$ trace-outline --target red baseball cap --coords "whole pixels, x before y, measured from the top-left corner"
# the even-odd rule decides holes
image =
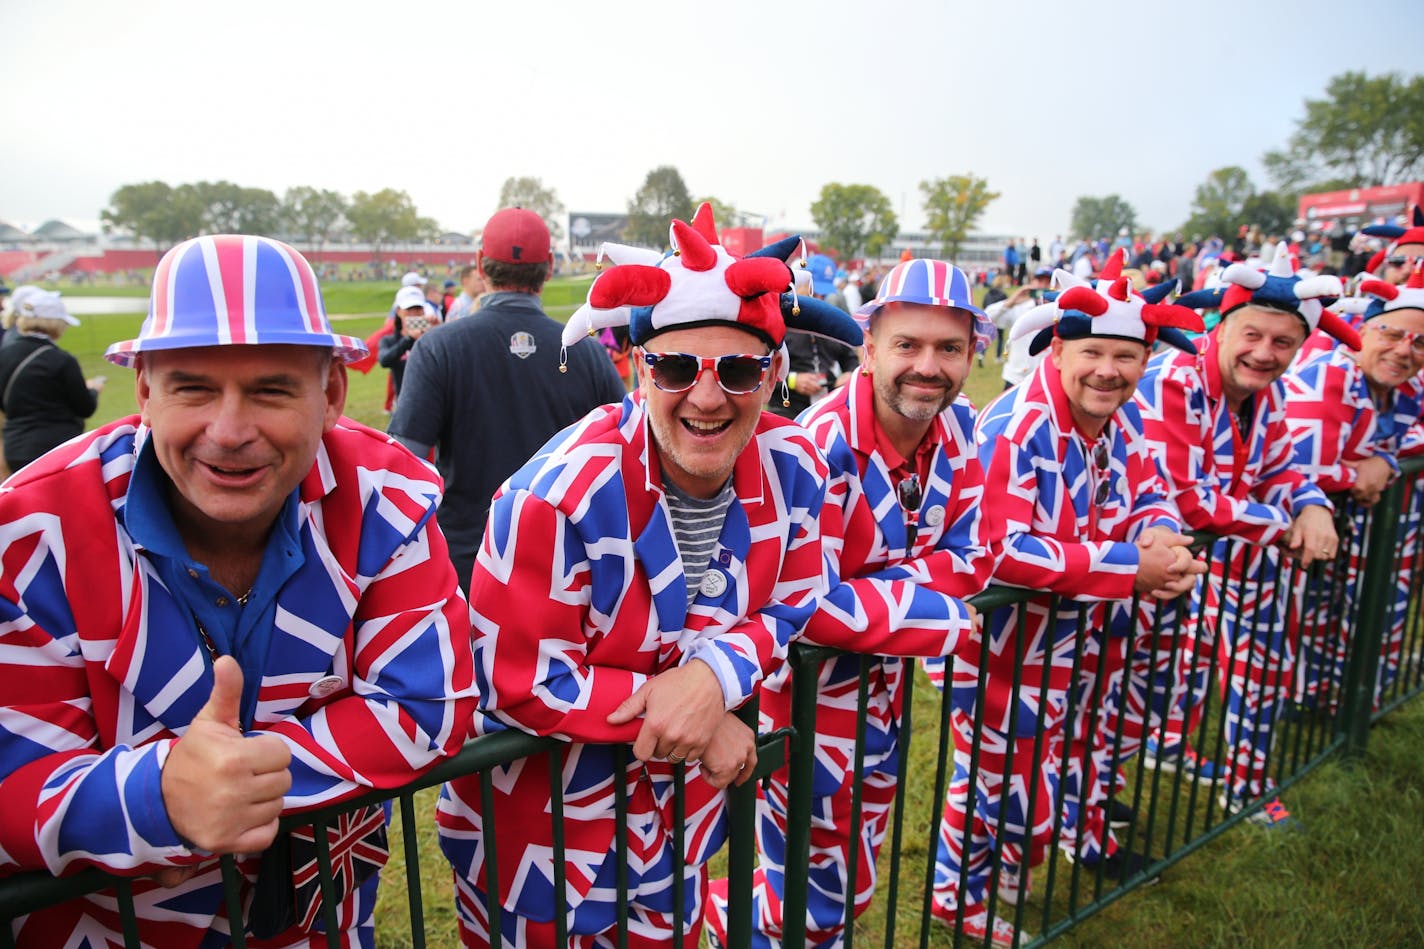
[[[518,207],[500,209],[488,220],[482,234],[482,249],[485,256],[505,263],[546,263],[550,258],[550,235],[547,227],[541,217],[532,211]]]

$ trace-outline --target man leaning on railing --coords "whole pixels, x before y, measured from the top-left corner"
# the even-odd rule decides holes
[[[1342,346],[1321,351],[1285,376],[1289,394],[1286,410],[1293,443],[1295,465],[1327,493],[1348,492],[1351,498],[1349,529],[1354,535],[1349,557],[1325,563],[1319,583],[1312,581],[1304,571],[1298,572],[1292,594],[1299,609],[1289,612],[1297,655],[1290,681],[1292,698],[1310,708],[1333,707],[1338,702],[1358,608],[1361,552],[1358,545],[1365,534],[1370,509],[1399,472],[1397,457],[1406,434],[1424,415],[1424,326],[1424,270],[1417,267],[1405,287],[1368,279],[1360,287],[1365,295],[1340,301],[1341,306],[1359,312],[1361,347],[1357,352]],[[1412,549],[1401,551],[1382,647],[1377,693],[1391,684],[1397,674],[1403,643],[1413,568],[1412,544],[1418,541],[1407,534],[1403,539]],[[1325,592],[1338,587],[1343,592],[1337,604]]]
[[[1031,938],[990,912],[989,888],[998,854],[998,902],[1013,906],[1028,896],[1030,869],[1043,860],[1059,827],[1067,855],[1087,863],[1104,863],[1108,876],[1121,880],[1140,869],[1141,857],[1120,852],[1104,826],[1081,823],[1074,805],[1097,788],[1092,774],[1105,758],[1105,741],[1085,699],[1105,680],[1122,676],[1124,640],[1107,634],[1111,601],[1131,600],[1136,595],[1172,598],[1189,589],[1204,566],[1192,558],[1177,515],[1155,473],[1132,396],[1155,341],[1192,350],[1182,330],[1202,326],[1195,312],[1138,295],[1114,264],[1095,286],[1060,270],[1055,277],[1064,292],[1017,320],[1012,335],[1031,340],[1030,352],[1052,351],[1031,377],[984,408],[974,429],[986,483],[984,505],[993,535],[1002,537],[1003,550],[993,581],[1052,594],[992,612],[986,620],[982,648],[957,655],[949,686],[955,762],[939,833],[933,915],[969,939],[1007,946]]]
[[[1281,378],[1307,336],[1318,328],[1358,350],[1360,342],[1356,331],[1326,308],[1342,291],[1337,277],[1294,274],[1286,244],[1280,243],[1268,271],[1241,262],[1225,269],[1220,287],[1183,295],[1178,304],[1221,310],[1221,322],[1200,341],[1200,354],[1162,353],[1153,358],[1137,390],[1144,426],[1160,471],[1188,529],[1216,533],[1209,577],[1195,590],[1186,622],[1175,619],[1176,604],[1164,607],[1155,632],[1150,610],[1143,610],[1124,699],[1121,763],[1144,743],[1144,762],[1219,787],[1223,809],[1236,814],[1264,798],[1270,806],[1254,813],[1262,820],[1284,825],[1291,819],[1265,772],[1272,726],[1288,687],[1287,646],[1274,575],[1268,569],[1262,545],[1277,544],[1302,567],[1335,557],[1338,543],[1330,502],[1294,463],[1285,415],[1286,391]],[[1221,673],[1227,760],[1218,766],[1189,744],[1202,720],[1212,668]]]
[[[789,325],[858,344],[861,332],[848,314],[789,294],[791,241],[738,261],[719,245],[709,204],[688,224],[673,222],[674,254],[605,244],[615,266],[599,276],[564,334],[567,344],[600,327],[628,323],[640,385],[621,404],[602,407],[562,433],[502,486],[493,504],[471,583],[482,730],[513,728],[569,740],[560,750],[494,769],[488,792],[476,776],[447,784],[438,812],[442,849],[454,866],[461,938],[468,947],[498,943],[505,946],[609,943],[624,912],[630,945],[669,944],[682,924],[687,946],[699,939],[706,885],[705,863],[725,839],[725,786],[748,779],[757,761],[753,732],[732,714],[784,660],[790,638],[803,627],[827,587],[819,518],[825,499],[826,463],[802,429],[761,409],[782,367],[778,351]],[[556,793],[568,821],[550,821]]]
[[[972,409],[958,399],[976,347],[993,332],[972,300],[970,283],[961,271],[939,260],[902,261],[882,282],[878,295],[856,314],[866,330],[866,362],[853,381],[800,416],[831,467],[829,497],[822,519],[831,571],[831,589],[800,639],[805,643],[844,649],[850,653],[826,662],[818,681],[806,937],[808,945],[832,944],[843,932],[852,864],[856,877],[855,913],[869,906],[876,887],[875,866],[896,791],[904,679],[915,668],[900,657],[944,657],[973,642],[977,617],[965,599],[981,591],[997,557],[997,545],[986,537],[982,507],[983,476],[972,440]],[[753,884],[753,946],[777,945],[782,937],[786,847],[789,775],[783,768],[769,778],[759,801],[759,866]],[[764,686],[761,707],[764,733],[792,725],[791,684],[785,670]],[[862,769],[855,774],[855,737],[862,721],[856,705],[862,659],[857,654],[871,654]],[[708,923],[726,945],[726,880],[712,883],[714,910]],[[859,837],[852,836],[853,788],[861,786]]]
[[[317,848],[298,831],[274,841],[280,816],[409,782],[427,765],[462,746],[474,708],[468,612],[433,517],[441,489],[431,469],[380,434],[344,418],[347,361],[366,351],[361,341],[332,334],[310,265],[287,245],[259,237],[217,236],[186,241],[165,255],[155,271],[151,311],[137,339],[110,346],[108,359],[135,368],[139,416],[123,418],[55,449],[0,487],[0,872],[29,868],[60,875],[91,866],[129,877],[141,944],[166,947],[218,946],[245,923],[227,916],[219,854],[235,854],[250,912],[245,928],[269,947],[316,945],[323,911],[316,882],[298,883]],[[350,868],[338,876],[336,917],[349,944],[369,944],[378,868],[384,859],[384,813],[375,807],[332,826],[331,863]],[[112,888],[19,917],[11,929],[19,946],[118,945],[127,906]]]

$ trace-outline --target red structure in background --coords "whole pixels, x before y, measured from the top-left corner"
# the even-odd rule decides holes
[[[1403,184],[1353,189],[1302,195],[1299,200],[1298,218],[1307,225],[1317,225],[1322,229],[1329,229],[1337,221],[1348,232],[1379,220],[1385,221],[1408,211],[1410,207],[1424,205],[1424,181]]]

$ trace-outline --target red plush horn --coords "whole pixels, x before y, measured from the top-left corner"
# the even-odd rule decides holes
[[[1127,256],[1127,248],[1124,247],[1110,253],[1108,260],[1096,278],[1100,280],[1113,281],[1119,278]]]
[[[728,267],[724,279],[729,289],[736,295],[745,299],[766,292],[784,292],[791,284],[791,272],[785,264],[773,258],[761,258],[747,258],[736,261]]]
[[[1359,351],[1362,346],[1362,341],[1357,330],[1333,312],[1326,310],[1321,313],[1318,325],[1319,329],[1343,343],[1352,350]]]
[[[1399,292],[1396,286],[1385,281],[1374,279],[1362,281],[1359,287],[1360,291],[1389,301],[1396,300]]]
[[[1145,304],[1142,309],[1143,320],[1150,326],[1163,327],[1172,327],[1188,331],[1203,332],[1205,328],[1203,320],[1198,312],[1190,308],[1174,304]]]
[[[713,210],[710,202],[703,202],[696,211],[692,221],[692,227],[696,230],[712,245],[719,245],[719,240],[716,230]]]
[[[1424,260],[1416,262],[1414,270],[1406,284],[1407,288],[1418,289],[1424,288]]]
[[[1060,310],[1078,310],[1093,316],[1099,316],[1106,312],[1109,306],[1108,301],[1089,288],[1080,286],[1066,290],[1057,299],[1057,303]]]
[[[611,309],[621,306],[648,306],[656,304],[666,297],[670,289],[671,279],[669,273],[657,267],[633,264],[628,264],[615,267],[599,276],[590,289],[588,303],[596,309]]]
[[[1112,284],[1108,291],[1108,295],[1112,298],[1124,302],[1129,299],[1129,282],[1128,278],[1119,276]]]
[[[675,242],[685,268],[692,271],[703,272],[710,270],[716,265],[717,256],[706,237],[682,221],[674,220],[671,226]]]

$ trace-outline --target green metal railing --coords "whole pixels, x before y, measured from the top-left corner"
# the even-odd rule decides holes
[[[1424,610],[1420,609],[1424,554],[1419,531],[1424,515],[1424,459],[1403,462],[1404,477],[1358,520],[1350,503],[1340,504],[1341,549],[1334,571],[1300,571],[1292,562],[1252,558],[1249,574],[1225,580],[1247,596],[1268,581],[1305,595],[1283,598],[1286,625],[1312,646],[1319,688],[1278,722],[1266,769],[1279,788],[1286,789],[1336,752],[1355,758],[1364,752],[1371,722],[1424,690]],[[1251,815],[1252,807],[1228,816],[1218,805],[1220,778],[1206,784],[1175,774],[1122,757],[1123,715],[1111,737],[1112,767],[1126,776],[1124,794],[1136,803],[1137,819],[1119,836],[1119,847],[1144,857],[1144,869],[1123,881],[1108,878],[1103,864],[1068,863],[1053,848],[1033,874],[1035,895],[1002,912],[998,900],[1004,841],[996,845],[988,888],[988,911],[1010,920],[1018,931],[1035,930],[1034,945],[1044,943],[1157,875]],[[942,805],[953,766],[949,692],[916,699],[929,685],[907,669],[895,792],[876,896],[885,909],[883,933],[859,932],[847,907],[845,945],[869,937],[887,946],[965,943],[960,924],[937,930],[931,912],[936,841]],[[477,739],[406,786],[281,819],[282,830],[314,824],[328,946],[338,946],[336,894],[324,827],[341,813],[392,800],[401,818],[412,946],[427,944],[414,795],[453,778],[479,774],[484,813],[494,814],[491,770],[532,755],[560,755],[560,742],[506,731]],[[834,650],[796,646],[792,650],[792,725],[758,737],[757,780],[786,767],[789,792],[783,909],[786,947],[803,946],[808,886],[817,679],[821,664],[842,655]],[[0,949],[13,947],[12,922],[32,911],[109,889],[115,894],[127,947],[140,945],[130,882],[92,869],[60,878],[30,872],[0,880]],[[728,790],[728,945],[750,943],[752,878],[756,864],[756,780]],[[1191,741],[1204,757],[1220,763],[1228,751],[1219,693],[1219,650],[1212,650],[1204,713]],[[553,768],[551,786],[556,894],[563,889],[563,811],[558,768]],[[985,617],[1045,595],[995,587],[971,601]],[[1188,624],[1206,621],[1182,608],[1172,629],[1163,629],[1159,610],[1151,648],[1180,652]],[[245,883],[232,857],[222,859],[228,918],[241,919]],[[1079,607],[1071,681],[1076,682],[1089,637],[1101,635],[1088,624],[1090,609]],[[499,893],[498,862],[492,834],[486,845],[484,893]],[[1214,565],[1237,559],[1239,544],[1200,539]],[[969,786],[974,789],[984,704],[980,701],[970,754]],[[864,711],[875,657],[860,657],[859,704]],[[1053,840],[1084,833],[1082,824],[1064,829],[1061,802],[1054,802]],[[1083,697],[1090,721],[1099,721],[1106,693],[1100,686]],[[627,939],[627,869],[619,874],[619,927]],[[906,792],[915,784],[930,784],[929,804],[915,811]],[[854,753],[854,774],[863,771],[866,739],[863,713]],[[922,848],[927,854],[922,875],[905,864],[900,855]],[[853,787],[851,821],[857,832],[863,816],[859,781]],[[1041,719],[1031,739],[1035,760],[1045,751]],[[1023,636],[1019,635],[1014,687],[1023,684]],[[553,907],[560,942],[565,941],[566,906]],[[1071,727],[1081,697],[1070,687],[1066,715]],[[674,905],[683,906],[683,874],[674,874]],[[846,892],[854,895],[859,867],[850,860]],[[626,823],[627,802],[617,781],[619,825]],[[1030,775],[1029,801],[1036,799],[1043,774]],[[1040,674],[1038,709],[1044,709],[1048,676]],[[988,663],[979,662],[978,694],[983,696]],[[738,713],[751,725],[756,721],[755,702]],[[495,907],[488,920],[497,943],[500,914]],[[1348,585],[1350,562],[1358,563],[1358,587]],[[675,791],[675,815],[683,815],[681,780]],[[247,941],[236,925],[232,944],[243,948]],[[1249,611],[1242,625],[1259,621],[1261,610]],[[627,848],[626,827],[617,837],[617,847]],[[1036,818],[1031,804],[1024,824],[1032,828]],[[1014,707],[1007,732],[1016,732]]]

